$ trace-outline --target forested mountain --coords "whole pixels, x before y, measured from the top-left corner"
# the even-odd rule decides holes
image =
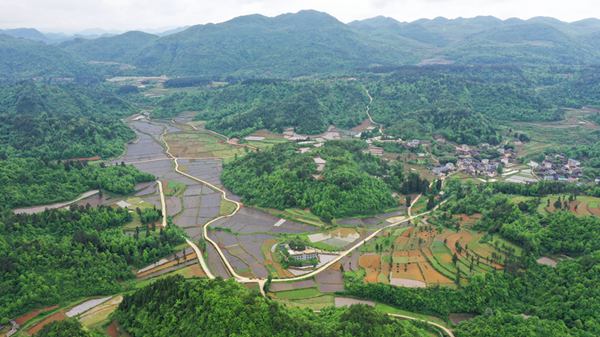
[[[116,156],[124,150],[124,143],[134,137],[133,132],[119,120],[132,112],[131,107],[111,92],[111,89],[102,86],[52,85],[24,82],[16,85],[0,86],[0,159],[15,156],[31,156],[48,159],[64,159],[96,156],[107,157]]]
[[[462,41],[450,47],[448,51],[444,52],[444,56],[459,63],[468,64],[588,64],[594,64],[598,56],[598,51],[563,32],[549,25],[541,23],[523,23],[489,29],[469,36]]]
[[[80,60],[118,62],[134,65],[136,69],[126,71],[142,74],[167,74],[172,76],[237,77],[283,77],[342,72],[379,65],[392,66],[427,63],[490,64],[595,64],[600,54],[600,23],[592,19],[571,23],[540,17],[527,20],[514,19],[502,20],[492,17],[421,20],[407,23],[384,17],[380,17],[344,24],[328,14],[314,11],[301,11],[297,13],[269,17],[254,15],[239,17],[223,23],[196,25],[175,33],[161,36],[134,31],[119,35],[92,39],[81,38],[61,43],[62,52],[56,47],[32,41],[47,41],[48,37],[34,30],[27,29],[11,30],[3,33],[24,38],[18,39],[6,36],[0,37],[0,73],[6,78],[77,76],[85,76],[87,67]]]
[[[87,61],[114,61],[126,63],[139,56],[138,53],[145,47],[158,38],[158,36],[138,31],[132,31],[119,35],[106,37],[102,37],[95,39],[79,38],[65,42],[60,45],[63,49]]]
[[[260,77],[284,76],[289,75],[294,76],[369,66],[374,63],[390,63],[395,59],[416,60],[409,52],[403,51],[403,46],[388,46],[376,41],[370,41],[329,15],[313,11],[302,11],[296,14],[288,14],[270,18],[259,15],[239,17],[223,23],[193,26],[182,32],[161,38],[149,47],[142,50],[139,57],[132,61],[139,68],[177,75],[216,75],[231,74],[240,76],[264,74]]]
[[[0,81],[15,80],[34,77],[55,78],[67,77],[72,78],[94,78],[87,66],[72,55],[57,47],[48,45],[42,43],[21,38],[17,38],[2,34],[0,34]]]
[[[346,71],[378,65],[388,66],[437,62],[467,64],[595,64],[600,51],[597,35],[600,30],[598,20],[587,20],[571,23],[540,17],[527,20],[513,19],[503,20],[493,17],[421,20],[405,23],[390,18],[380,17],[344,24],[328,14],[314,11],[301,11],[297,13],[269,17],[254,15],[239,17],[223,23],[192,26],[180,32],[161,37],[139,32],[131,32],[121,35],[90,40],[79,39],[61,44],[63,49],[76,56],[88,60],[114,61],[136,65],[138,73],[215,77],[235,76],[242,77],[282,77]]]

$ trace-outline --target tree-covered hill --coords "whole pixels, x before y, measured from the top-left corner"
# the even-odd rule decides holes
[[[394,320],[368,306],[358,305],[343,309],[328,308],[317,314],[309,311],[285,307],[264,298],[233,281],[198,279],[187,280],[179,276],[160,280],[124,298],[114,316],[121,326],[132,336],[162,337],[171,336],[203,336],[224,337],[228,336],[327,337],[382,337],[386,336],[411,337],[429,336],[429,332],[423,326],[407,321]]]
[[[0,82],[38,77],[47,78],[84,78],[88,79],[97,77],[91,73],[88,66],[71,54],[57,47],[34,41],[21,38],[17,38],[6,35],[0,34]]]
[[[134,137],[133,132],[119,120],[132,112],[132,107],[118,97],[108,87],[96,86],[91,87],[72,85],[48,85],[29,82],[24,82],[19,84],[0,86],[0,159],[15,156],[31,156],[48,159],[63,159],[98,156],[109,157],[119,155],[124,149],[124,143]]]
[[[520,64],[525,65],[548,64],[594,64],[600,52],[581,42],[576,38],[546,24],[538,23],[526,23],[514,25],[504,26],[474,34],[453,46],[443,53],[446,57],[462,64]]]
[[[4,324],[9,320],[34,308],[61,303],[66,303],[70,300],[84,297],[111,294],[122,290],[127,285],[122,282],[134,277],[133,268],[149,264],[172,252],[173,248],[183,241],[181,231],[173,226],[160,230],[143,232],[136,236],[125,234],[121,227],[132,219],[127,209],[107,207],[71,207],[71,210],[52,210],[33,215],[15,215],[10,212],[2,212],[0,216],[0,289],[0,323]]]
[[[154,114],[159,117],[173,116],[184,111],[199,111],[198,119],[207,120],[209,128],[231,136],[245,135],[259,129],[265,128],[280,132],[287,127],[295,127],[298,133],[315,134],[325,131],[329,125],[334,124],[341,127],[350,128],[359,124],[368,117],[365,112],[369,100],[363,86],[357,81],[349,81],[342,79],[291,81],[277,80],[250,80],[217,89],[208,89],[195,92],[179,93],[166,97],[157,103],[158,106]]]
[[[42,42],[47,42],[48,38],[42,33],[36,29],[30,28],[17,28],[13,29],[0,29],[0,34],[11,36],[15,38],[19,38]]]
[[[152,181],[156,178],[152,175],[138,171],[135,167],[122,165],[107,166],[101,165],[90,165],[76,161],[72,162],[49,162],[34,158],[13,158],[0,161],[0,208],[11,208],[47,204],[74,199],[84,192],[95,189],[99,189],[118,194],[128,194],[134,192],[136,183]]]
[[[359,141],[330,141],[321,148],[305,154],[299,154],[295,145],[287,143],[275,146],[271,149],[249,154],[224,166],[222,181],[228,189],[240,196],[249,204],[279,209],[294,208],[309,208],[315,214],[328,221],[337,218],[348,216],[373,214],[398,206],[398,202],[392,196],[392,191],[407,193],[426,191],[429,183],[421,179],[415,174],[405,176],[399,163],[392,165],[369,154],[365,154],[366,144]],[[315,157],[323,158],[326,162],[323,172],[319,172],[314,162]]]
[[[199,85],[193,89],[177,92],[156,100],[153,114],[157,117],[171,117],[185,111],[197,111],[197,119],[207,121],[208,128],[233,137],[244,136],[258,129],[266,128],[279,133],[286,127],[294,127],[298,133],[318,134],[331,125],[349,129],[366,120],[366,109],[369,104],[368,91],[373,100],[370,105],[370,113],[375,121],[384,125],[387,134],[399,136],[404,139],[424,139],[439,134],[459,143],[475,144],[484,142],[493,144],[500,141],[497,124],[515,121],[557,121],[563,119],[565,107],[579,108],[583,106],[600,104],[600,82],[596,66],[525,67],[494,65],[433,65],[427,66],[380,67],[356,73],[354,77],[327,77],[287,80],[260,79],[237,81],[217,87],[207,86],[208,81],[191,78],[172,81],[178,85]]]

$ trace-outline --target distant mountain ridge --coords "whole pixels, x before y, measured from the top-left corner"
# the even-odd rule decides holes
[[[238,17],[222,23],[197,25],[175,30],[168,35],[133,32],[91,39],[78,38],[58,45],[64,52],[80,62],[99,61],[132,64],[137,74],[165,74],[173,76],[226,77],[292,77],[326,73],[345,72],[377,66],[392,66],[436,63],[537,65],[562,64],[597,64],[600,57],[600,19],[589,19],[568,23],[545,17],[537,17],[526,20],[514,18],[503,20],[489,16],[453,19],[439,18],[402,22],[382,16],[344,24],[329,14],[311,10],[271,17],[256,14]],[[41,40],[41,36],[30,30],[10,33],[27,38]]]
[[[22,38],[17,38],[7,35],[0,34],[0,80],[16,80],[33,78],[37,77],[44,78],[56,78],[63,77],[67,78],[88,77],[93,76],[91,70],[81,61],[75,56],[57,47],[47,45],[41,42],[37,42]]]
[[[115,55],[111,60],[133,64],[141,71],[179,76],[214,76],[223,75],[267,77],[308,75],[316,73],[342,71],[379,65],[394,65],[417,64],[428,59],[438,59],[448,63],[471,64],[593,64],[600,54],[596,33],[600,33],[600,20],[592,19],[569,23],[550,18],[538,17],[527,20],[513,19],[502,20],[491,16],[451,19],[442,18],[424,19],[406,23],[382,16],[345,24],[325,13],[309,10],[269,17],[258,15],[241,16],[222,23],[192,26],[180,32],[155,39],[146,43],[131,44],[131,49],[127,54]],[[101,49],[125,39],[125,34],[102,40],[87,41],[87,45],[98,44],[94,49]],[[89,61],[106,55],[74,52]],[[73,43],[67,50],[73,52],[76,48]]]

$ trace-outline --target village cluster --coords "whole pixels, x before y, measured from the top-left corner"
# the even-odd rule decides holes
[[[582,175],[581,163],[577,160],[569,158],[561,154],[550,156],[545,156],[544,160],[540,163],[534,161],[530,161],[529,165],[538,177],[544,180],[551,181],[560,181],[577,182]]]

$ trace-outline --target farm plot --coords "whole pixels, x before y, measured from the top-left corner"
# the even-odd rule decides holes
[[[368,283],[377,283],[379,275],[381,271],[381,256],[378,254],[369,253],[367,254],[361,255],[358,262],[360,267],[366,271],[365,280]]]
[[[183,209],[174,219],[175,224],[185,229],[192,228],[197,228],[212,219],[219,216],[221,200],[221,194],[205,186],[195,185],[186,189],[182,197],[183,203]]]
[[[230,144],[224,139],[210,133],[200,132],[180,132],[176,133],[171,133],[166,135],[165,139],[169,144],[172,154],[177,157],[186,158],[211,158],[232,159],[237,155],[243,155],[245,152],[243,147]]]
[[[267,269],[272,277],[283,278],[291,277],[294,275],[282,267],[274,255],[275,246],[278,244],[277,240],[273,239],[268,239],[262,242],[261,248],[261,252],[264,259],[264,265]]]
[[[359,227],[363,227],[369,229],[379,229],[388,225],[389,225],[389,218],[397,218],[406,214],[406,212],[402,210],[393,211],[384,213],[373,216],[367,217],[343,218],[334,220],[335,224],[342,226]]]
[[[472,275],[489,272],[503,267],[500,263],[504,250],[519,253],[518,249],[503,242],[493,243],[494,238],[488,238],[488,242],[483,242],[483,234],[465,229],[457,232],[446,230],[439,233],[426,224],[418,226],[388,230],[381,233],[373,240],[361,247],[362,255],[359,260],[359,267],[365,270],[365,282],[388,282],[394,285],[409,287],[423,287],[429,285],[452,285],[456,280],[459,268],[463,283]],[[480,215],[460,218],[463,222],[470,223],[476,221]]]
[[[23,326],[24,325],[31,320],[43,313],[45,313],[59,308],[58,304],[53,306],[51,306],[39,309],[34,310],[29,312],[14,319],[14,320],[19,326]]]
[[[575,200],[569,200],[569,195],[552,195],[542,199],[538,208],[538,212],[543,213],[552,213],[557,211],[555,204],[560,197],[562,203],[561,210],[568,210],[572,213],[578,216],[596,216],[600,217],[600,198],[588,196],[577,196]]]
[[[147,134],[141,132],[134,128],[137,136],[137,139],[127,145],[126,151],[124,155],[113,162],[118,163],[122,161],[126,163],[130,163],[160,160],[168,160],[168,157],[164,154],[163,149],[159,140]]]
[[[224,264],[220,256],[216,250],[212,245],[208,244],[206,250],[207,262],[209,269],[215,276],[219,276],[225,279],[227,279],[231,277]]]
[[[430,263],[426,256],[419,250],[408,250],[406,251],[394,251],[391,269],[392,272],[390,282],[394,284],[412,287],[420,287],[424,284],[450,284],[453,282],[435,269]]]
[[[314,310],[319,310],[326,307],[332,306],[334,303],[334,297],[331,295],[321,293],[317,288],[311,287],[306,288],[299,288],[291,290],[288,290],[271,293],[272,298],[277,301],[284,304],[302,308],[308,308]]]
[[[341,249],[351,244],[360,238],[361,236],[355,229],[347,228],[338,228],[327,232],[308,235],[308,238],[311,243],[321,243],[336,249]]]
[[[283,135],[273,133],[267,130],[259,130],[247,136],[244,142],[250,146],[261,149],[265,149],[281,143],[289,141],[282,136]]]
[[[344,286],[343,275],[340,269],[341,264],[337,263],[336,264],[324,271],[318,274],[315,278],[316,283],[318,284],[318,288],[320,292],[327,293],[342,291],[344,290]]]
[[[222,186],[220,179],[220,175],[222,170],[222,165],[221,160],[217,159],[195,159],[191,160],[185,159],[180,159],[179,162],[180,165],[185,167],[185,172],[197,178],[201,179],[221,188]]]
[[[224,231],[213,231],[210,234],[217,242],[222,249],[235,258],[236,263],[231,264],[240,273],[245,271],[250,273],[254,277],[265,278],[269,275],[269,271],[266,266],[268,258],[264,256],[263,246],[264,242],[274,240],[273,236],[265,234],[237,235]],[[273,265],[273,260],[270,260],[272,267]]]
[[[328,225],[322,221],[319,217],[311,213],[310,210],[293,209],[277,210],[278,209],[260,208],[263,210],[277,217],[291,221],[303,223],[313,226],[318,227],[325,227]]]
[[[228,218],[220,219],[211,224],[211,227],[218,227],[227,228],[236,233],[246,234],[253,233],[262,233],[295,234],[315,232],[319,229],[305,224],[289,221],[281,223],[281,219],[271,215],[263,211],[256,209],[247,207],[243,207],[233,216]]]
[[[99,305],[92,308],[79,316],[79,320],[82,324],[84,326],[88,328],[100,327],[103,323],[108,322],[109,317],[112,312],[114,312],[123,299],[121,295],[113,297],[109,300]]]
[[[64,312],[64,311],[61,310],[48,316],[28,329],[27,332],[30,335],[34,335],[44,328],[43,327],[53,322],[57,321],[61,321],[67,319],[67,317]]]

